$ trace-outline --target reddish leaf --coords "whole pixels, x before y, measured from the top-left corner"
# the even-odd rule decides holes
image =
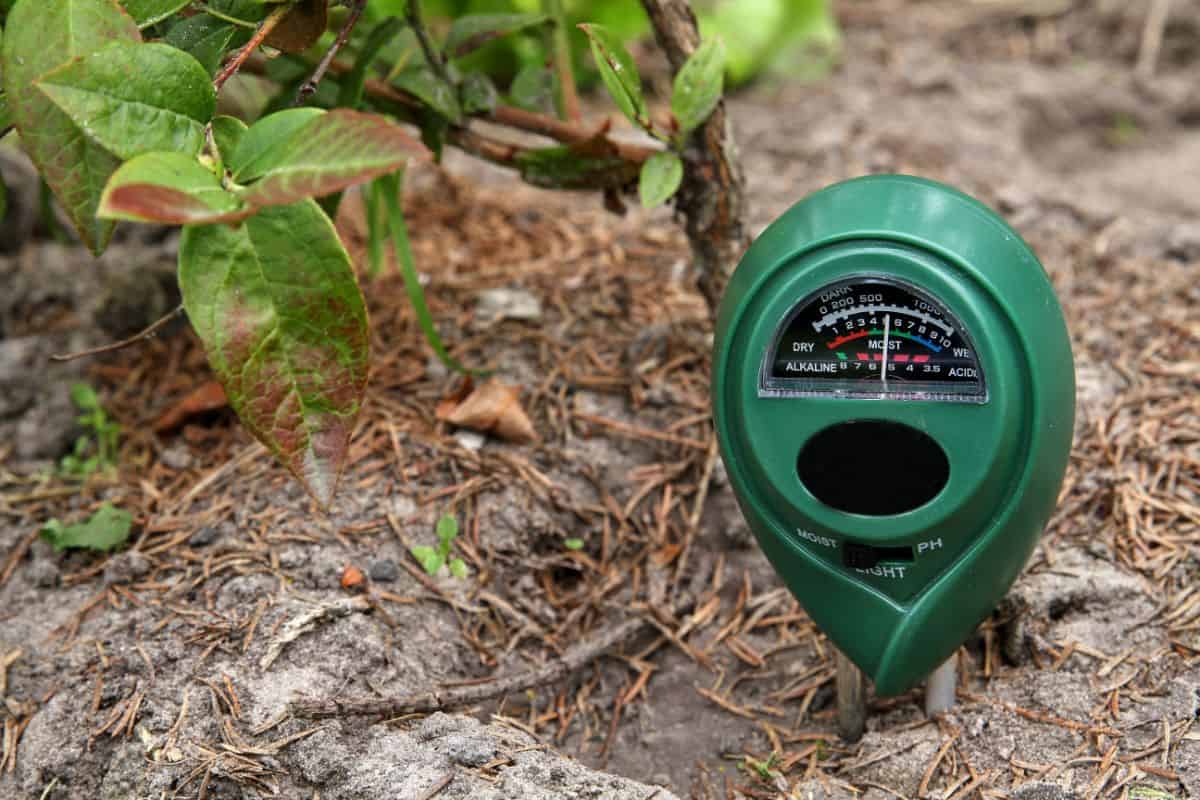
[[[111,177],[104,189],[97,214],[106,218],[181,224],[232,221],[244,218],[254,212],[242,204],[237,197],[223,188],[218,177],[193,157],[183,153],[155,152],[142,155],[125,162]]]
[[[265,208],[236,228],[224,225],[187,226],[181,240],[179,277],[188,316],[204,344],[210,363],[246,429],[265,444],[324,507],[332,500],[365,390],[368,358],[367,311],[348,258],[328,218],[312,200],[291,205]]]
[[[381,116],[342,109],[329,112],[308,122],[271,152],[260,157],[255,168],[263,177],[250,185],[242,197],[246,203],[257,206],[282,205],[306,198],[327,195],[399,169],[412,157],[427,157],[428,151],[400,127]]]

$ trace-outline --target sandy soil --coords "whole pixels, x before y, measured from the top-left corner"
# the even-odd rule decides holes
[[[1079,388],[1076,442],[1058,513],[1007,600],[959,653],[960,703],[945,717],[925,720],[918,693],[873,701],[866,738],[847,746],[834,734],[831,649],[779,584],[742,523],[712,447],[706,404],[709,329],[703,304],[687,283],[684,243],[666,213],[607,216],[596,199],[516,191],[493,174],[452,159],[452,179],[425,173],[411,190],[414,242],[440,326],[460,356],[517,385],[542,441],[521,447],[449,430],[432,409],[458,382],[429,358],[395,279],[370,285],[375,356],[369,401],[338,502],[324,518],[223,410],[205,413],[166,435],[150,431],[160,413],[209,378],[193,339],[183,331],[94,363],[46,368],[45,355],[117,337],[134,309],[169,308],[174,240],[132,230],[98,265],[75,249],[37,243],[0,263],[0,499],[0,696],[5,702],[0,795],[19,797],[635,797],[1136,797],[1199,796],[1200,594],[1195,594],[1200,493],[1200,190],[1200,7],[1178,2],[1152,78],[1136,75],[1141,16],[1114,4],[846,2],[847,63],[819,86],[760,86],[733,103],[758,229],[810,190],[862,172],[909,172],[949,181],[997,207],[1031,243],[1051,273],[1070,320]],[[305,720],[286,715],[295,698],[376,698],[523,672],[650,609],[655,623],[570,677],[447,715]],[[97,386],[124,431],[120,475],[72,487],[38,473],[73,437],[65,386],[82,376]],[[137,544],[115,556],[56,555],[33,535],[48,517],[74,518],[105,498],[137,513]],[[423,577],[406,549],[432,540],[437,516],[456,513],[468,579]],[[492,319],[480,312],[494,288],[510,288],[537,302],[531,319]],[[347,563],[375,577],[365,595],[340,588]]]

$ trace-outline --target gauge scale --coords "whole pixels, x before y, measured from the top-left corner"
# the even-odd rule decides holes
[[[916,287],[884,276],[861,276],[827,286],[805,298],[783,322],[775,338],[776,346],[764,361],[762,376],[763,395],[794,396],[830,394],[862,398],[937,399],[985,403],[987,396],[982,372],[972,344],[962,325],[943,305]]]
[[[1024,564],[1054,506],[1071,442],[1074,401],[1073,364],[1063,315],[1044,270],[1020,237],[984,205],[945,185],[906,176],[875,176],[839,183],[801,201],[760,234],[737,268],[721,304],[714,344],[712,400],[721,453],[741,508],[767,557],[815,622],[884,695],[905,691],[946,660],[999,601]]]

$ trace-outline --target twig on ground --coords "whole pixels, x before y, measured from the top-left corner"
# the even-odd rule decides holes
[[[355,612],[369,610],[371,605],[367,598],[359,596],[339,600],[335,602],[322,605],[289,620],[282,627],[278,634],[268,643],[267,650],[259,662],[260,668],[267,669],[282,653],[285,646],[316,627],[319,623]]]
[[[391,698],[303,700],[290,704],[293,715],[306,718],[319,718],[360,715],[390,717],[413,713],[428,713],[471,705],[529,689],[563,681],[602,655],[612,647],[638,634],[653,624],[651,615],[645,614],[625,620],[603,631],[593,638],[567,650],[561,658],[539,668],[481,683],[427,690]],[[676,607],[675,613],[686,613],[695,602],[689,598]]]
[[[1164,34],[1169,19],[1171,0],[1154,0],[1148,11],[1142,34],[1136,67],[1136,71],[1139,77],[1146,79],[1152,78],[1156,68]]]
[[[185,311],[181,304],[141,331],[123,340],[74,353],[50,355],[50,360],[57,362],[66,362],[80,358],[119,350],[151,337],[160,329]]]
[[[23,558],[39,535],[39,529],[35,528],[19,541],[10,553],[5,563],[3,570],[0,570],[0,587],[4,586],[14,572],[17,566]]]

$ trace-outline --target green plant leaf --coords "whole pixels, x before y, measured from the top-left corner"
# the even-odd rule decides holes
[[[111,177],[103,192],[98,212],[103,218],[176,224],[228,222],[244,218],[254,212],[234,195],[223,188],[217,176],[191,156],[169,152],[144,154],[124,163]]]
[[[116,508],[109,503],[105,503],[85,521],[67,526],[62,525],[58,520],[52,520],[43,527],[40,533],[41,537],[52,545],[57,553],[69,548],[81,548],[102,551],[111,551],[127,541],[132,528],[132,513]]]
[[[385,256],[384,246],[387,238],[387,212],[380,182],[387,179],[381,178],[373,181],[364,188],[364,196],[367,230],[368,274],[371,279],[377,278],[383,267]]]
[[[230,171],[234,180],[240,183],[247,183],[262,176],[284,142],[289,141],[295,133],[316,118],[326,113],[322,108],[300,107],[277,112],[256,121],[243,135],[234,151],[227,155],[226,166]]]
[[[358,51],[352,70],[340,80],[338,106],[354,109],[358,108],[362,101],[365,80],[372,64],[379,56],[381,50],[405,28],[405,22],[399,17],[388,17],[373,28],[363,45]]]
[[[197,155],[204,144],[204,127],[214,114],[216,98],[209,76],[193,57],[169,45],[116,42],[91,54],[76,58],[37,80],[37,87],[74,122],[87,136],[123,161],[151,151],[174,151]]]
[[[186,226],[180,243],[179,278],[185,309],[205,348],[210,364],[244,426],[276,455],[323,507],[333,498],[365,391],[369,353],[367,311],[348,257],[331,222],[313,200],[294,204],[265,208],[236,227],[224,225]]]
[[[451,575],[462,580],[468,576],[468,570],[464,561],[460,558],[455,558],[450,560],[448,565]]]
[[[428,546],[420,545],[410,547],[410,551],[429,575],[436,575],[440,569],[444,561],[442,555],[433,548]]]
[[[532,185],[545,188],[564,189],[624,188],[638,177],[638,165],[630,163],[616,155],[595,155],[577,152],[569,144],[523,151],[517,154],[514,161],[523,179]]]
[[[450,514],[443,514],[438,520],[435,527],[435,532],[443,548],[448,551],[451,541],[458,535],[459,529],[456,517]]]
[[[445,82],[428,66],[422,63],[410,66],[399,73],[393,81],[396,86],[413,95],[428,105],[439,114],[455,124],[461,124],[463,115],[454,87]]]
[[[427,149],[384,116],[338,108],[315,118],[300,128],[290,137],[264,152],[255,162],[255,169],[263,174],[243,195],[243,201],[256,206],[285,205],[305,198],[327,195],[398,169],[414,156],[428,157]],[[245,137],[251,137],[252,127]]]
[[[738,0],[738,2],[721,2],[699,10],[701,35],[706,39],[720,33],[727,49],[727,79],[733,85],[740,85],[766,70],[793,80],[811,80],[825,75],[836,61],[840,45],[840,35],[830,0]]]
[[[14,121],[11,108],[6,94],[0,92],[0,136],[5,134],[14,126]]]
[[[526,13],[493,13],[491,14],[472,14],[458,17],[453,23],[445,41],[443,49],[446,54],[455,58],[463,56],[492,40],[526,29],[550,23],[551,19],[546,14]]]
[[[539,64],[532,64],[521,69],[514,78],[509,88],[509,98],[514,105],[527,110],[540,112],[549,107],[555,97],[555,76],[551,70]]]
[[[401,204],[402,172],[379,178],[380,193],[387,208],[388,228],[405,286],[407,295],[426,340],[440,360],[450,369],[463,374],[482,374],[466,368],[448,352],[433,322],[415,266]]]
[[[570,538],[565,540],[564,541],[564,545],[568,550],[577,551],[583,549],[585,543],[583,539],[577,538]]]
[[[140,28],[146,28],[167,18],[189,4],[190,0],[120,0],[127,12],[132,16]]]
[[[643,206],[648,209],[656,207],[664,203],[674,195],[682,182],[683,174],[683,162],[674,152],[665,151],[655,154],[642,165],[639,181],[639,194]]]
[[[490,114],[496,107],[499,97],[498,92],[492,80],[482,73],[473,72],[467,74],[463,80],[460,89],[462,109],[467,114]]]
[[[248,130],[248,126],[242,121],[235,117],[221,115],[214,117],[211,123],[213,138],[222,161],[227,162],[235,151],[243,137]]]
[[[641,128],[649,130],[651,125],[639,75],[635,61],[616,34],[603,26],[587,24],[578,26],[588,35],[592,53],[603,81],[614,101],[623,114]]]
[[[141,41],[135,22],[112,0],[18,0],[8,16],[2,54],[3,82],[23,146],[90,250],[98,254],[107,246],[115,223],[95,217],[105,183],[121,161],[82,133],[74,122],[34,85],[39,78],[73,58],[89,54],[114,41]]]
[[[671,102],[671,107],[680,128],[681,134],[686,136],[706,121],[720,100],[723,92],[725,61],[724,45],[720,39],[712,38],[701,43],[688,59],[675,77]]]
[[[88,384],[80,382],[76,382],[71,385],[69,392],[73,404],[81,411],[90,411],[99,408],[100,404],[98,396],[93,388]]]
[[[209,76],[214,76],[220,67],[223,56],[238,40],[247,38],[248,32],[228,22],[206,14],[198,14],[181,20],[170,28],[165,38],[164,42],[193,56],[203,67]]]

